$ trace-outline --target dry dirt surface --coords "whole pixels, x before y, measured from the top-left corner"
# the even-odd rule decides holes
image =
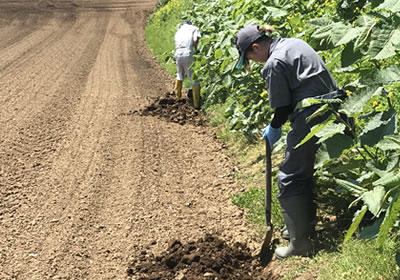
[[[261,279],[255,256],[259,243],[253,241],[240,209],[232,205],[228,195],[241,191],[232,174],[235,169],[214,131],[207,126],[203,113],[193,110],[186,100],[177,101],[172,93],[173,79],[162,70],[148,50],[144,38],[145,21],[155,5],[156,0],[47,0],[0,0],[0,279]]]

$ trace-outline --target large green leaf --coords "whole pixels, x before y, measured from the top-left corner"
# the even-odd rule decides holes
[[[335,23],[330,23],[332,24],[326,25],[319,26],[319,27],[311,36],[311,38],[319,40],[329,38],[330,33]]]
[[[320,138],[318,142],[319,143],[325,142],[326,140],[339,133],[343,133],[346,127],[343,123],[330,123],[322,129],[316,133],[316,136]]]
[[[348,242],[349,241],[351,237],[357,229],[362,220],[368,209],[366,206],[363,206],[362,209],[361,209],[354,214],[353,222],[348,230],[344,239],[344,243]]]
[[[385,1],[383,0],[371,0],[372,7],[375,8],[381,4],[381,3]]]
[[[400,184],[400,174],[399,174],[390,173],[385,176],[379,179],[374,182],[373,183],[374,186],[379,186],[394,187]]]
[[[329,113],[329,104],[325,104],[319,108],[312,114],[306,118],[306,122],[308,123],[314,119],[315,118],[319,116],[321,116],[327,113],[328,111]]]
[[[369,210],[374,216],[378,216],[379,213],[382,207],[383,199],[385,195],[385,188],[381,186],[376,186],[373,190],[366,192],[362,194],[362,199],[367,206]]]
[[[315,167],[318,168],[322,167],[327,160],[332,159],[340,157],[343,151],[349,148],[353,145],[353,139],[350,137],[346,135],[340,134],[336,134],[323,142],[325,143],[322,143],[318,151],[317,151]]]
[[[400,150],[400,136],[398,135],[392,137],[390,136],[385,136],[381,141],[380,140],[376,146],[378,148],[384,151],[396,150]]]
[[[389,135],[394,134],[397,129],[397,113],[394,109],[390,109],[390,110],[380,113],[373,117],[364,128],[360,136],[360,141],[362,145],[373,146],[379,142],[385,135]]]
[[[393,154],[388,157],[388,162],[386,166],[386,171],[391,172],[396,168],[400,167],[399,166],[400,161],[399,154]]]
[[[388,235],[396,220],[397,219],[399,219],[400,213],[400,200],[398,196],[395,200],[394,198],[393,201],[387,211],[386,214],[383,224],[381,226],[379,234],[377,239],[377,243],[378,247],[382,247]]]
[[[340,108],[339,111],[349,116],[353,116],[358,113],[362,111],[364,106],[377,91],[382,89],[377,86],[373,86],[375,87],[366,87],[361,89],[358,93],[350,95],[343,103]]]
[[[396,0],[385,0],[382,4],[378,6],[378,8],[383,9],[390,10],[388,11],[395,12],[399,12],[400,10],[400,1]]]
[[[297,102],[296,106],[294,110],[296,111],[297,110],[301,111],[306,108],[312,106],[312,105],[323,104],[325,103],[324,100],[312,98],[307,98],[303,99],[298,102]]]
[[[392,30],[393,29],[388,27],[390,26],[385,25],[381,25],[381,26],[374,28],[371,35],[371,41],[369,46],[368,53],[371,57],[375,57],[384,47],[385,45],[389,40],[391,36]]]
[[[372,239],[377,237],[378,236],[381,224],[383,223],[384,217],[380,217],[379,219],[375,220],[375,222],[371,225],[364,228],[360,233],[360,239]]]
[[[350,42],[353,42],[359,35],[360,37],[360,33],[363,29],[363,27],[347,27],[346,29],[346,33],[344,33],[342,37],[337,41],[335,45],[337,46],[346,44]]]
[[[314,165],[316,169],[323,167],[325,163],[331,159],[331,158],[328,151],[326,147],[326,145],[325,143],[321,145],[316,154],[316,158],[315,163]]]
[[[269,16],[275,19],[278,19],[287,15],[288,13],[288,11],[284,9],[273,7],[270,6],[266,8],[269,13]]]
[[[214,53],[214,58],[217,60],[221,59],[224,53],[223,52],[221,49],[217,49]]]
[[[376,23],[376,21],[372,16],[364,15],[357,19],[357,24],[362,27],[362,29],[359,36],[356,40],[354,44],[354,50],[357,50],[363,48],[366,44],[370,36],[372,30]]]
[[[343,50],[341,56],[341,66],[343,67],[347,67],[353,64],[357,61],[363,57],[363,55],[360,50],[358,50],[354,51],[354,42],[352,42],[346,45],[346,46]]]
[[[400,29],[399,31],[398,29],[391,32],[391,35],[388,42],[385,44],[383,49],[374,57],[372,58],[379,60],[391,57],[392,56],[396,55],[396,52],[400,50]]]
[[[390,26],[385,25],[381,28],[377,28],[373,30],[372,37],[369,48],[368,53],[373,59],[380,60],[396,55],[396,51],[400,50],[400,29],[394,29]]]
[[[332,19],[321,17],[322,18],[318,18],[312,19],[307,21],[307,25],[314,28],[319,28],[333,24],[333,23]]]
[[[353,158],[352,158],[349,160],[350,161],[345,163],[341,162],[336,165],[329,168],[329,172],[332,174],[341,173],[346,172],[350,170],[353,170],[362,166],[365,165],[365,161],[363,159]]]
[[[236,59],[234,60],[238,59],[239,55],[236,47],[232,47],[228,48],[228,51],[231,57],[232,55],[233,59]]]
[[[312,39],[315,39],[326,44],[331,47],[335,47],[340,45],[344,43],[341,42],[347,42],[357,37],[357,36],[352,38],[352,35],[349,36],[348,31],[352,27],[347,25],[342,22],[334,22],[336,23],[332,23],[329,25],[324,25],[318,28],[311,36]]]
[[[311,130],[306,136],[295,148],[298,148],[309,140],[316,135],[316,133],[323,129],[323,128],[336,120],[333,114],[324,122],[313,126]]]
[[[345,24],[341,22],[336,22],[332,27],[332,29],[329,38],[330,38],[330,42],[335,46],[338,46],[342,44],[341,40],[342,41],[345,41],[349,40],[349,34],[351,34],[351,26],[345,25]],[[350,29],[350,33],[349,31]]]
[[[388,85],[399,82],[400,80],[400,65],[392,65],[388,67],[377,71],[371,71],[371,69],[367,70],[361,72],[361,77],[360,81],[362,84],[369,85]]]
[[[385,176],[389,174],[389,173],[376,167],[376,161],[374,160],[369,160],[365,166],[370,170],[374,172],[373,173],[379,176],[380,178]]]
[[[367,190],[360,186],[359,182],[352,180],[348,179],[346,180],[338,179],[334,179],[337,185],[349,191],[358,195],[359,195],[366,191]]]

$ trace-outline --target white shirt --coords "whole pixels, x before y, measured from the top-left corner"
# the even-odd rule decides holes
[[[188,56],[193,54],[193,43],[196,38],[200,38],[201,36],[200,32],[198,28],[192,25],[188,24],[183,24],[178,30],[175,35],[175,55],[178,56]]]

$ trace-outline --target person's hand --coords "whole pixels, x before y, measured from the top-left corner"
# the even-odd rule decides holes
[[[277,128],[273,128],[270,124],[263,129],[262,130],[262,140],[266,140],[268,138],[271,147],[278,141],[281,136],[281,127]]]

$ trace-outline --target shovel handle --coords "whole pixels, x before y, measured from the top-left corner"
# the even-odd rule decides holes
[[[266,222],[267,226],[271,226],[271,197],[272,187],[271,178],[272,174],[271,161],[271,147],[268,139],[265,139],[266,147],[266,179],[265,200],[265,208]]]

